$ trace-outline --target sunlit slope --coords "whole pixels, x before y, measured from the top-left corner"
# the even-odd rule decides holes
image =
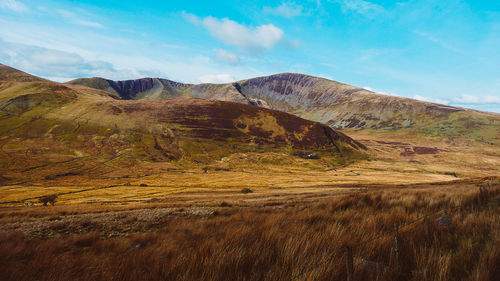
[[[15,73],[12,69],[1,66],[0,79],[0,173],[4,182],[15,182],[54,178],[75,175],[89,176],[106,174],[118,169],[133,168],[140,164],[160,162],[191,163],[195,165],[212,162],[236,152],[254,151],[267,152],[282,152],[290,154],[316,153],[343,162],[364,157],[364,146],[348,137],[324,125],[297,117],[283,112],[237,103],[196,99],[182,99],[162,101],[132,100],[119,100],[115,94],[78,85],[68,85],[51,82],[21,73]]]
[[[234,101],[283,111],[311,120],[320,122],[337,129],[349,128],[357,130],[386,131],[405,131],[412,134],[445,137],[463,137],[498,144],[500,140],[500,115],[496,114],[420,101],[412,99],[379,94],[360,88],[321,78],[299,74],[286,73],[250,79],[227,84],[183,84],[163,79],[145,79],[122,81],[103,80],[99,78],[79,79],[69,83],[91,86],[99,84],[96,88],[112,91],[125,99],[167,99],[183,97],[194,97],[212,100]],[[103,85],[99,85],[103,81],[107,82]]]

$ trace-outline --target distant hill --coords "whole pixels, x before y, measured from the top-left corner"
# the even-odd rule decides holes
[[[125,168],[132,169],[137,163],[172,161],[191,161],[195,163],[209,163],[236,152],[256,151],[269,152],[277,151],[301,155],[313,153],[339,159],[339,163],[363,157],[365,147],[355,140],[320,123],[311,121],[280,111],[238,103],[197,99],[146,100],[150,97],[161,97],[164,92],[191,87],[177,83],[169,83],[156,79],[143,79],[132,82],[116,82],[100,79],[82,80],[67,84],[56,83],[33,76],[0,64],[0,165],[1,181],[13,182],[17,179],[49,179],[71,175],[98,175]],[[135,98],[140,96],[142,100],[126,100],[122,97]],[[139,89],[144,92],[135,93]]]
[[[211,100],[231,101],[284,111],[309,120],[321,122],[335,129],[350,129],[389,132],[400,131],[416,134],[451,137],[464,137],[472,139],[480,139],[487,142],[500,143],[500,114],[491,113],[427,102],[406,98],[379,94],[360,88],[321,78],[301,74],[286,73],[221,84],[184,84],[164,79],[154,78],[145,78],[136,80],[114,81],[99,78],[77,79],[67,83],[83,85],[111,92],[125,99],[156,99],[201,98]]]

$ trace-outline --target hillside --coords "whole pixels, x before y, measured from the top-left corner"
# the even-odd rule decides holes
[[[323,79],[300,75],[278,75],[226,84],[211,84],[189,85],[161,79],[145,79],[117,82],[96,78],[79,80],[63,84],[49,81],[3,66],[0,78],[0,180],[4,183],[51,181],[75,184],[83,178],[107,182],[130,177],[142,178],[151,175],[152,181],[164,183],[164,177],[171,179],[171,170],[179,174],[178,181],[190,186],[207,185],[199,176],[188,177],[184,174],[208,170],[240,173],[236,176],[213,179],[212,184],[219,186],[235,186],[244,178],[260,186],[266,177],[267,185],[285,181],[296,186],[307,185],[312,181],[323,184],[354,182],[414,182],[451,179],[458,177],[487,176],[497,173],[500,161],[498,149],[498,115],[374,94],[361,89]],[[385,103],[387,113],[371,110],[364,124],[343,129],[349,136],[334,129],[332,116],[349,116],[366,107],[384,108]],[[400,117],[403,113],[414,116],[417,123],[404,128],[390,127],[368,128],[366,122],[381,122],[374,117],[377,113],[397,123],[398,117],[391,118],[391,106],[395,108],[405,107],[407,111],[397,111]],[[279,108],[313,119],[325,112],[331,115],[321,117],[329,126],[271,108]],[[445,130],[451,130],[457,137],[442,135]],[[345,170],[340,174],[335,172],[340,167]],[[293,173],[301,171],[300,179]],[[436,133],[437,138],[425,137]],[[262,179],[254,182],[255,175]]]
[[[78,85],[65,85],[41,79],[5,66],[0,66],[0,173],[2,182],[30,181],[44,179],[48,180],[71,176],[82,177],[93,177],[115,172],[122,169],[133,170],[146,163],[184,163],[188,165],[206,165],[237,152],[276,152],[300,155],[313,153],[324,156],[340,163],[363,157],[365,147],[351,138],[324,125],[297,117],[283,112],[237,103],[196,99],[181,99],[166,101],[122,100],[113,93]]]
[[[412,99],[379,94],[360,88],[321,78],[298,74],[285,73],[245,80],[227,84],[183,84],[163,79],[151,78],[123,81],[112,81],[99,78],[80,79],[68,82],[72,84],[80,84],[116,93],[124,99],[169,99],[183,97],[193,97],[214,100],[231,101],[259,106],[287,112],[309,120],[321,122],[335,129],[349,129],[382,132],[404,131],[409,133],[440,137],[462,137],[493,143],[500,144],[500,114],[490,113],[420,101]]]

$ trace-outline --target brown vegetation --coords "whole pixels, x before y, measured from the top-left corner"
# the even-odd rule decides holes
[[[43,206],[47,206],[47,204],[55,205],[55,203],[57,199],[58,195],[56,194],[51,194],[53,195],[49,195],[43,196],[39,198],[39,202],[43,204]]]
[[[28,208],[14,207],[0,209],[0,223],[8,217],[29,220],[30,213],[37,214],[36,220],[51,219],[56,234],[45,239],[32,238],[19,232],[0,231],[0,279],[5,280],[346,280],[346,267],[345,246],[353,246],[354,280],[495,280],[499,273],[500,255],[499,222],[500,187],[496,181],[483,184],[490,187],[481,188],[465,183],[408,186],[401,188],[388,186],[363,188],[343,195],[310,203],[298,199],[271,206],[256,205],[245,207],[225,202],[211,213],[192,216],[180,215],[167,217],[163,220],[146,220],[138,213],[117,212],[106,224],[124,224],[136,227],[132,230],[123,229],[122,237],[106,238],[101,225],[92,217],[79,221],[81,228],[72,228],[73,222],[65,221],[67,214],[56,208],[32,207]],[[399,263],[394,258],[394,223],[399,223]],[[445,208],[452,223],[447,227],[441,223]],[[73,207],[76,212],[92,212],[92,206]],[[143,205],[144,213],[153,212],[161,206],[149,207]],[[97,210],[109,218],[110,211],[106,210]],[[428,235],[425,228],[424,214],[428,221]],[[175,209],[182,214],[185,208]]]

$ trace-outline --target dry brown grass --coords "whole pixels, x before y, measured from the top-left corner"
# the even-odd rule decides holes
[[[159,222],[142,219],[139,213],[126,213],[141,208],[145,212],[169,207],[165,205],[126,207],[98,207],[96,211],[105,215],[115,212],[107,224],[121,224],[138,226],[130,230],[122,230],[124,237],[106,238],[105,227],[91,216],[78,222],[85,226],[84,231],[72,228],[73,223],[63,211],[74,206],[23,208],[5,208],[0,210],[2,216],[19,214],[20,219],[29,220],[32,211],[39,220],[53,218],[55,234],[45,239],[33,238],[19,232],[1,232],[0,237],[0,279],[5,280],[346,280],[345,246],[353,245],[356,280],[494,280],[499,276],[500,254],[500,185],[480,195],[477,185],[461,183],[435,185],[419,185],[402,187],[370,188],[314,202],[307,201],[305,197],[273,206],[240,206],[232,202],[217,207],[210,214],[191,216],[186,215],[185,208],[176,209],[177,214]],[[396,266],[393,248],[393,223],[399,223],[400,261]],[[452,223],[448,229],[437,222],[445,207],[449,210]],[[426,237],[423,225],[423,214],[428,214],[430,235]],[[85,215],[93,206],[86,206],[75,213]],[[465,206],[465,219],[461,219],[460,206]],[[477,212],[470,211],[473,203]]]

